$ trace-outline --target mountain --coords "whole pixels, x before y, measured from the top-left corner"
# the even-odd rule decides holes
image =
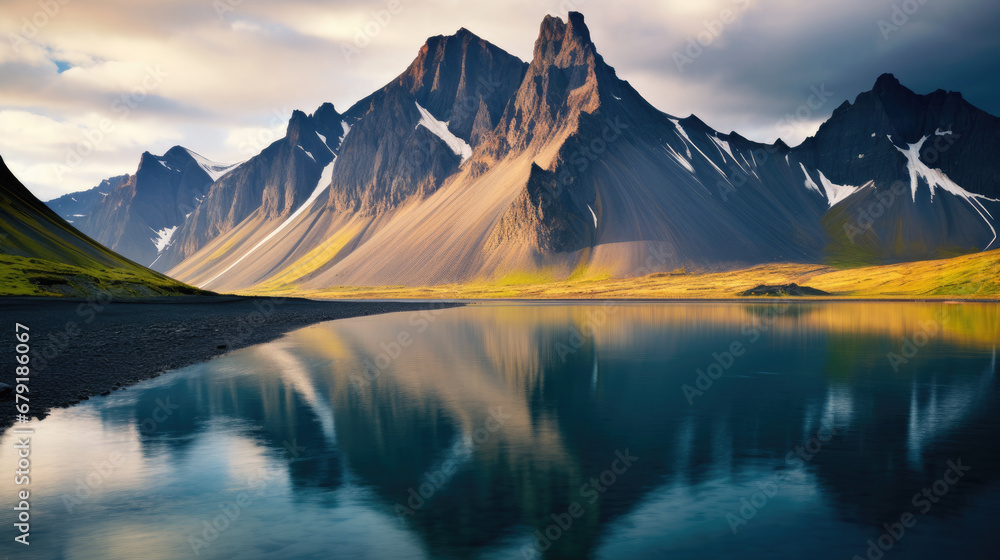
[[[246,251],[284,222],[308,201],[315,200],[330,184],[334,163],[340,144],[350,127],[331,104],[323,104],[312,116],[295,110],[288,124],[285,137],[274,142],[256,156],[241,164],[207,188],[207,194],[195,210],[179,227],[157,265],[157,270],[165,270],[179,264],[213,240],[226,238],[226,251]]]
[[[119,296],[138,296],[200,293],[197,289],[144,268],[113,252],[77,230],[29,192],[12,174],[0,157],[0,275],[2,279],[0,295],[55,295],[85,297],[101,294]]]
[[[198,205],[212,183],[226,173],[232,166],[212,162],[186,148],[175,146],[159,157],[148,152],[142,154],[135,174],[107,179],[94,189],[61,197],[48,203],[49,207],[63,214],[75,226],[107,247],[130,259],[148,266],[155,262],[162,251],[171,243],[172,235]]]
[[[1000,122],[950,91],[918,96],[889,75],[880,76],[873,89],[840,106],[816,134],[797,147],[753,142],[735,132],[719,133],[695,116],[680,118],[654,108],[600,56],[582,15],[572,11],[566,20],[549,16],[542,21],[530,62],[524,62],[466,30],[428,39],[404,73],[341,114],[327,103],[311,115],[293,113],[286,136],[211,185],[205,198],[174,234],[155,266],[182,280],[211,289],[265,291],[289,285],[312,289],[343,285],[412,285],[500,281],[507,277],[630,276],[685,267],[716,271],[773,262],[872,264],[945,257],[995,248],[1000,195],[1000,162],[990,157],[1000,145]]]
[[[126,174],[105,179],[97,186],[85,191],[70,193],[46,202],[47,205],[69,223],[73,223],[89,215],[103,200],[111,191],[128,181],[130,176]]]
[[[468,160],[473,150],[489,138],[511,95],[522,81],[526,65],[518,59],[463,28],[451,37],[437,36],[429,39],[407,70],[385,87],[357,103],[347,111],[346,117],[352,124],[351,134],[346,138],[329,195],[331,207],[340,212],[373,215],[391,210],[410,197],[423,198],[433,193]]]
[[[870,185],[856,190],[823,218],[832,239],[826,253],[839,260],[849,262],[898,262],[953,255],[999,247],[996,238],[1000,191],[1000,161],[991,156],[1000,150],[1000,120],[966,102],[960,93],[940,90],[921,96],[902,86],[892,74],[880,75],[872,91],[860,94],[853,105],[847,102],[836,109],[829,120],[794,152],[808,166],[822,171],[826,176],[813,174],[814,184]]]
[[[344,113],[352,131],[344,139],[326,204],[315,203],[270,239],[261,231],[251,260],[221,237],[169,272],[199,285],[224,290],[292,283],[306,287],[349,284],[427,284],[497,278],[512,273],[543,269],[566,275],[577,269],[626,276],[641,268],[668,269],[696,262],[720,266],[775,260],[819,259],[826,235],[819,220],[827,208],[826,200],[802,186],[781,157],[739,173],[749,175],[737,193],[720,192],[716,183],[728,181],[722,168],[750,165],[725,158],[729,150],[742,150],[749,162],[751,150],[769,148],[734,135],[719,135],[696,118],[678,119],[654,109],[600,57],[581,14],[571,13],[567,22],[551,16],[543,20],[531,63],[526,64],[463,29],[453,36],[429,38],[405,73]],[[782,190],[770,189],[757,175],[778,181]]]

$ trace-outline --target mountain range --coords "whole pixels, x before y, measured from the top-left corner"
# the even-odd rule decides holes
[[[600,56],[581,14],[571,11],[566,21],[550,15],[543,20],[530,62],[524,62],[467,30],[428,39],[401,75],[341,113],[327,102],[310,114],[294,111],[284,136],[247,161],[232,166],[214,163],[180,146],[161,156],[143,153],[136,174],[111,178],[95,188],[50,201],[48,205],[82,231],[128,258],[205,289],[226,291],[296,286],[308,289],[347,285],[423,285],[494,280],[509,275],[542,271],[557,276],[597,274],[628,276],[683,267],[718,270],[775,262],[873,264],[946,257],[996,248],[1000,191],[1000,122],[953,92],[913,93],[888,73],[877,78],[873,89],[838,107],[812,138],[793,148],[779,140],[770,145],[714,130],[694,115],[681,119],[653,107]]]
[[[106,303],[109,297],[125,298],[203,293],[196,289],[132,262],[83,234],[38,199],[19,182],[0,157],[0,295],[88,297],[91,304],[95,302]],[[84,303],[78,309],[83,317]]]

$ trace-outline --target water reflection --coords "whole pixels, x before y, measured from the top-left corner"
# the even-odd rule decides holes
[[[834,303],[809,305],[676,304],[603,306],[481,305],[435,313],[397,314],[332,322],[303,329],[273,343],[240,351],[35,422],[32,552],[40,558],[152,558],[359,557],[658,557],[847,558],[864,553],[882,525],[913,509],[912,495],[942,476],[949,459],[974,467],[890,552],[903,557],[975,556],[989,551],[987,529],[1000,508],[997,480],[996,340],[1000,339],[1000,312],[992,305]],[[903,345],[930,321],[939,326],[909,353]],[[746,517],[739,508],[765,487],[767,501]],[[0,461],[11,465],[12,434],[5,434]],[[0,485],[0,501],[12,503],[17,486]],[[818,433],[830,436],[811,450]],[[732,530],[732,515],[745,521]]]

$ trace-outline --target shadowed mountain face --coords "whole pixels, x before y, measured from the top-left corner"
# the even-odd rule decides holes
[[[61,295],[85,297],[98,293],[122,296],[160,295],[197,292],[188,286],[146,269],[114,252],[80,232],[31,194],[12,174],[0,157],[0,273],[2,277],[3,293],[9,295]]]
[[[348,128],[332,104],[326,103],[310,116],[295,110],[288,124],[285,137],[273,143],[256,156],[241,164],[211,185],[204,199],[180,227],[156,268],[160,270],[167,270],[195,253],[210,241],[228,233],[249,220],[254,222],[279,220],[287,217],[300,207],[319,188],[329,187],[330,176],[323,171],[332,172],[334,160]]]
[[[927,95],[917,95],[903,86],[889,73],[878,78],[872,91],[860,94],[853,105],[845,101],[813,137],[806,140],[794,153],[809,167],[824,173],[831,183],[846,185],[869,185],[849,195],[823,218],[832,239],[827,251],[831,257],[849,262],[893,262],[964,253],[998,246],[996,238],[1000,193],[1000,161],[990,155],[1000,151],[1000,120],[968,104],[959,93],[939,90]]]
[[[403,74],[341,115],[326,104],[310,117],[296,111],[286,136],[211,186],[205,199],[179,227],[156,264],[180,279],[222,290],[291,285],[308,288],[358,284],[433,284],[499,278],[508,274],[539,271],[627,276],[676,268],[720,269],[772,262],[882,263],[941,257],[995,248],[1000,196],[1000,162],[990,156],[1000,148],[1000,122],[949,91],[916,95],[885,74],[872,90],[839,107],[816,135],[797,147],[752,142],[736,133],[719,133],[694,116],[679,119],[654,108],[600,56],[581,14],[572,11],[566,21],[550,16],[543,20],[530,63],[525,63],[466,30],[429,39]],[[337,159],[328,179],[315,182],[332,157]]]
[[[169,244],[177,228],[196,207],[214,180],[230,166],[208,161],[198,154],[177,145],[160,157],[147,152],[143,153],[135,174],[116,177],[104,181],[94,189],[61,197],[46,203],[82,231],[109,248],[143,265],[150,265]]]
[[[47,205],[69,223],[80,221],[100,206],[105,197],[113,190],[128,182],[131,176],[126,174],[105,179],[97,186],[91,189],[64,195],[46,202]]]
[[[430,37],[407,70],[384,88],[357,103],[345,115],[352,126],[351,133],[346,140],[330,194],[330,205],[340,211],[370,215],[390,210],[410,197],[424,198],[438,189],[444,180],[453,175],[483,141],[492,139],[492,132],[513,93],[521,83],[526,65],[510,54],[463,29],[451,37]]]

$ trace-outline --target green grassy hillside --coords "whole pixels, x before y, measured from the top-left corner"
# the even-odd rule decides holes
[[[30,193],[14,176],[0,157],[0,296],[71,296],[84,297],[98,293],[122,297],[207,293],[145,268],[111,251],[75,229]]]

